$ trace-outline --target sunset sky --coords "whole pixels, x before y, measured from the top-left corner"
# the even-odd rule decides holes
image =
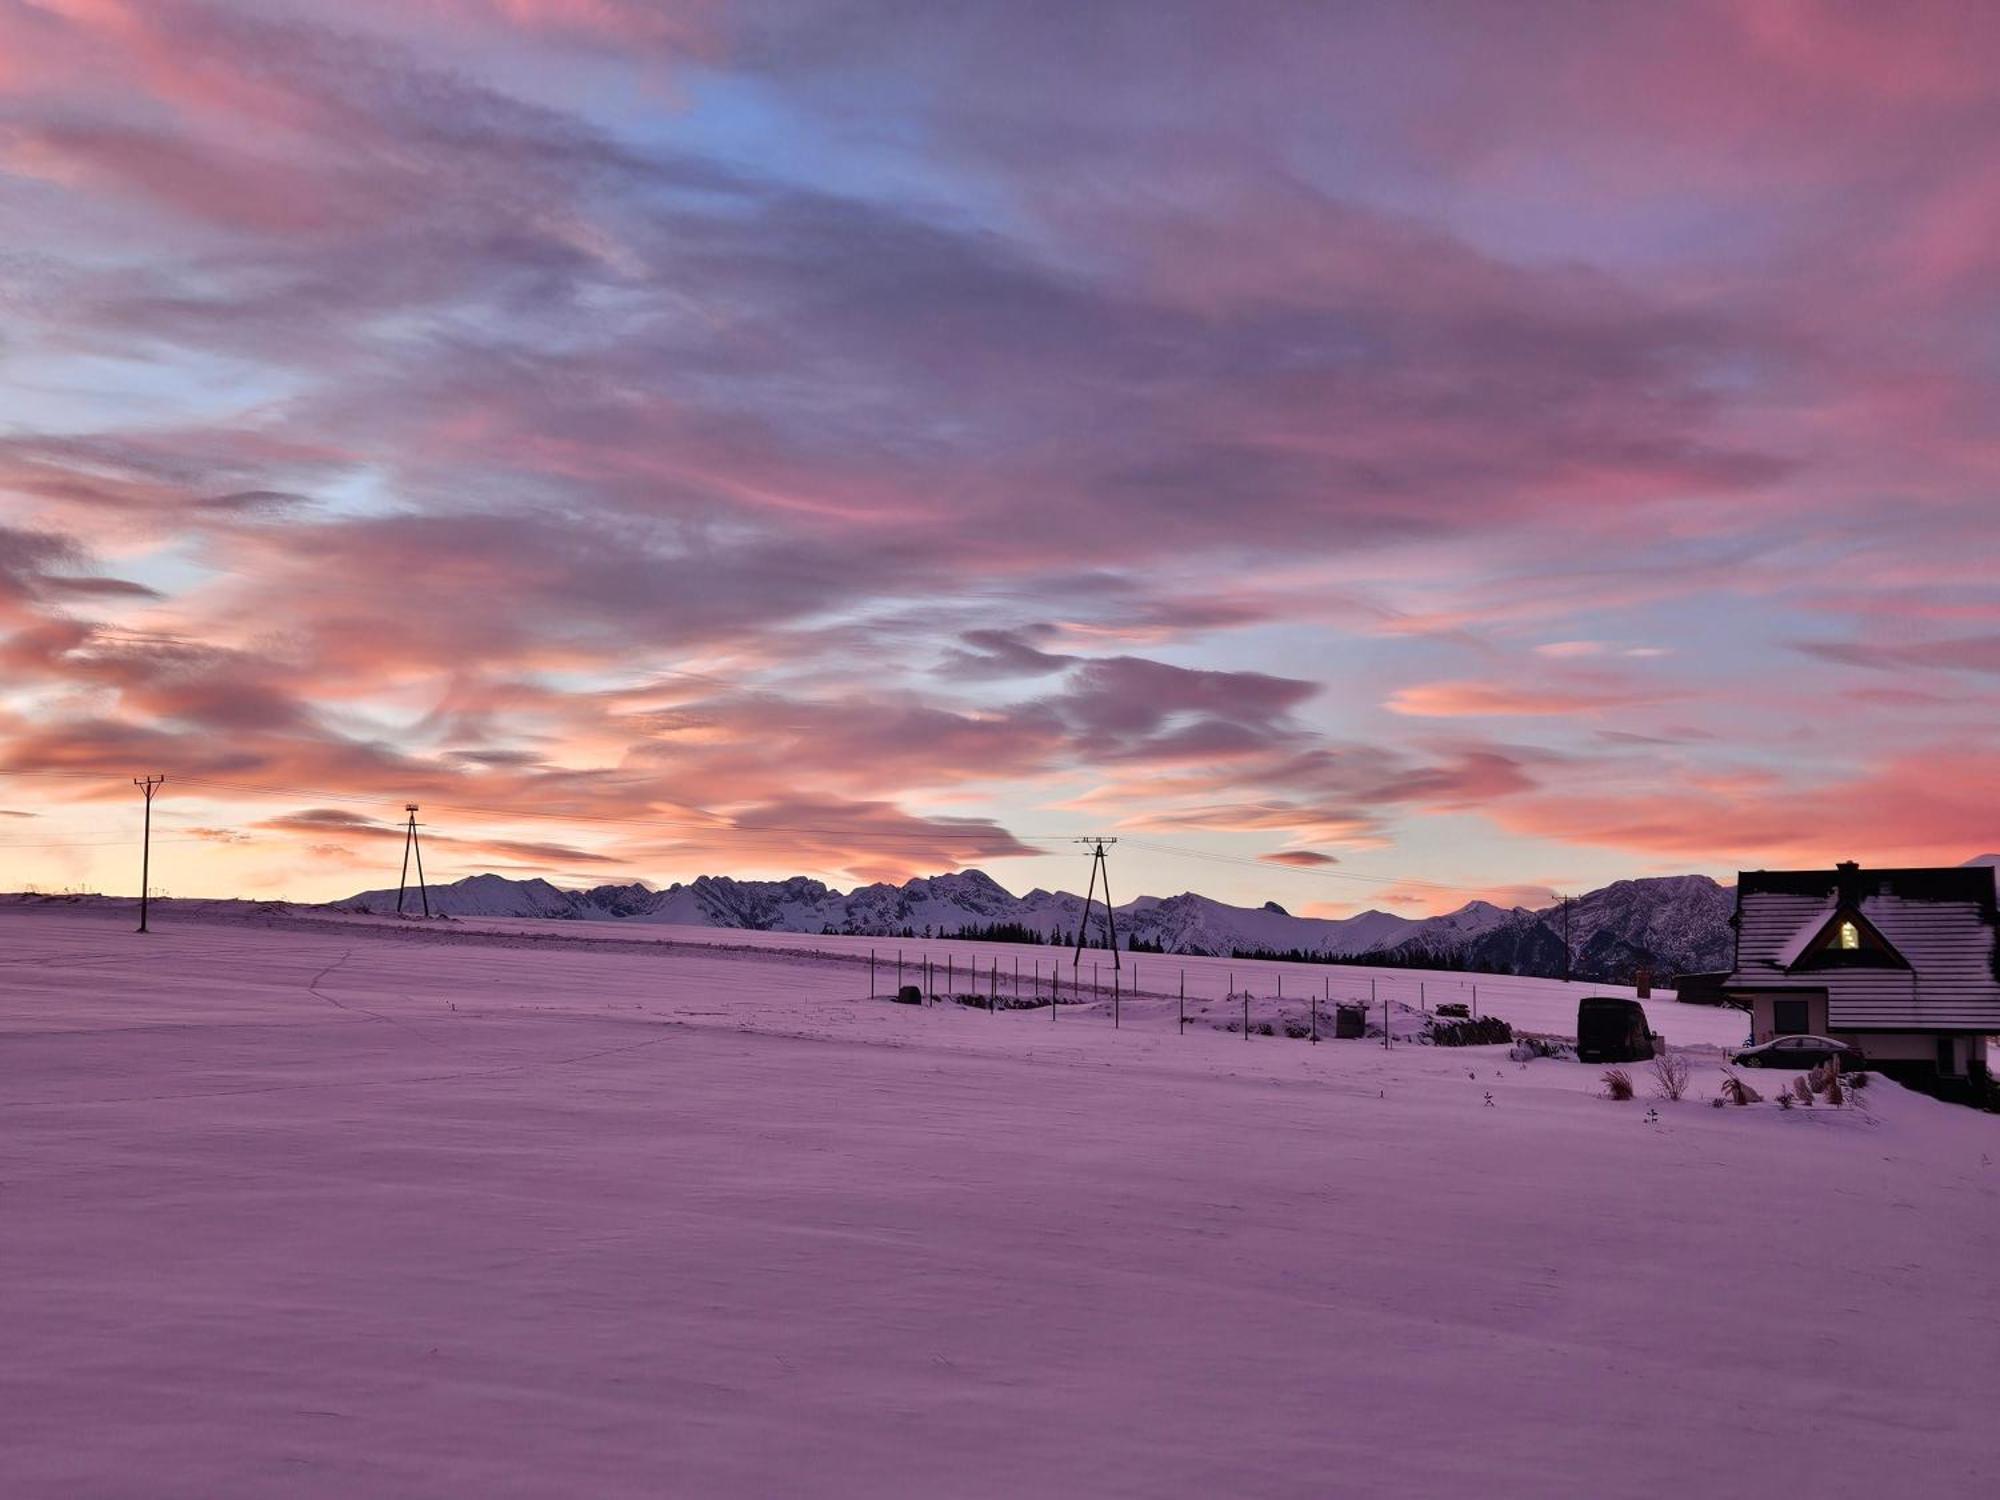
[[[1957,863],[2000,845],[2000,34],[1987,4],[1266,4],[645,0],[0,0],[0,888],[137,890],[138,775],[161,772],[153,882],[175,894],[330,896],[395,882],[403,802],[422,802],[433,879],[491,869],[561,882],[807,874],[841,885],[978,864],[1013,889],[1083,885],[1078,834],[1118,833],[1117,896],[1194,890],[1322,914],[1539,899],[1633,875],[1831,862]]]

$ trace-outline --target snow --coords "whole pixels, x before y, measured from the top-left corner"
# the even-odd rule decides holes
[[[1862,1110],[1713,1109],[1715,1055],[1698,1050],[1687,1102],[1598,1099],[1597,1070],[1476,1049],[1291,1042],[1175,1028],[1170,999],[1061,1012],[900,1007],[865,998],[865,960],[749,932],[737,946],[563,923],[405,923],[160,904],[146,939],[118,906],[0,905],[0,1434],[9,1496],[1517,1495],[1979,1492],[1988,1472],[2000,1237],[2000,1121],[1875,1082]],[[1557,1015],[1570,999],[1549,986],[1492,1002]],[[1714,1025],[1717,1012],[1662,1003],[1654,1017]]]
[[[879,994],[919,980],[926,957],[935,967],[935,991],[984,993],[992,987],[993,965],[999,965],[999,993],[1004,996],[1045,994],[1051,972],[1057,972],[1066,1002],[1078,984],[1098,1009],[1109,1011],[1114,982],[1121,993],[1120,1016],[1127,1024],[1164,1023],[1176,1013],[1183,980],[1191,1020],[1214,1014],[1217,1024],[1240,1018],[1239,996],[1253,995],[1253,1023],[1305,1018],[1317,994],[1323,1019],[1335,1003],[1391,1004],[1425,1012],[1444,1002],[1461,1003],[1535,1034],[1574,1036],[1577,1001],[1587,995],[1637,996],[1632,986],[1407,968],[1123,953],[1115,971],[1108,950],[1086,949],[1079,965],[1071,948],[951,939],[903,939],[671,925],[612,926],[494,917],[456,919],[449,924],[452,934],[505,934],[532,940],[736,949],[844,960],[860,968],[875,954]],[[1651,1029],[1676,1046],[1737,1047],[1747,1040],[1747,1018],[1731,1008],[1677,1004],[1670,991],[1655,989],[1645,1003]],[[372,916],[307,910],[316,918],[373,924]]]
[[[1838,900],[1789,897],[1781,897],[1809,913],[1771,961],[1779,970],[1789,970],[1796,964],[1806,949],[1821,932],[1839,909]],[[1746,908],[1763,904],[1762,892],[1745,897]]]

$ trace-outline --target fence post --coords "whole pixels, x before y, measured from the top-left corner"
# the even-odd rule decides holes
[[[876,958],[875,950],[871,947],[869,958],[869,996],[872,1000],[876,990],[875,971]]]
[[[1250,1033],[1250,994],[1247,988],[1242,995],[1242,1026],[1244,1039],[1248,1041]]]
[[[1183,967],[1180,972],[1179,989],[1179,1033],[1184,1035],[1185,1027],[1185,971]]]
[[[1320,997],[1309,997],[1311,1007],[1310,1040],[1315,1046],[1317,1042],[1317,1010]],[[1323,985],[1327,982],[1323,979]]]
[[[1121,1025],[1121,990],[1119,969],[1114,966],[1114,1029],[1119,1029]]]
[[[1472,1002],[1472,1017],[1476,1020],[1479,1016],[1477,983],[1473,982],[1471,986]]]

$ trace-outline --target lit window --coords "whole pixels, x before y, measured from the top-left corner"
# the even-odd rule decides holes
[[[1840,923],[1838,934],[1838,945],[1840,949],[1850,951],[1859,949],[1860,945],[1858,928],[1852,921]]]

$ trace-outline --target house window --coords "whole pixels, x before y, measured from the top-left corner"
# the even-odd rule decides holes
[[[1799,1035],[1808,1033],[1810,1025],[1808,1002],[1802,999],[1778,999],[1773,1002],[1773,1029],[1777,1035]]]
[[[1840,924],[1838,931],[1838,948],[1844,951],[1858,951],[1860,947],[1860,937],[1857,925],[1851,921],[1845,921]]]

